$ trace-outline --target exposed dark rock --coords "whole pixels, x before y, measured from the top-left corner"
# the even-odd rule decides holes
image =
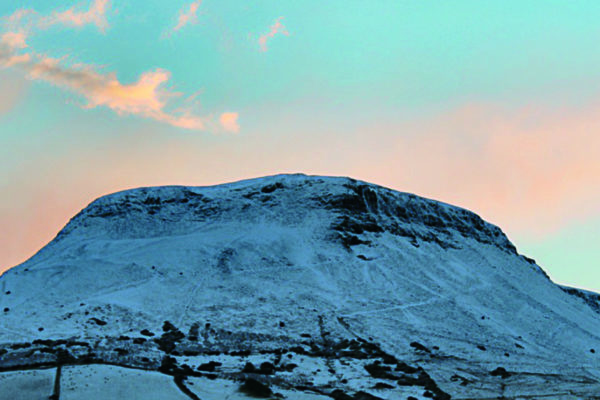
[[[503,379],[505,379],[511,376],[512,374],[502,367],[499,367],[490,372],[491,377],[492,376],[498,376],[502,378]]]
[[[381,382],[377,382],[374,386],[373,388],[376,389],[380,390],[387,389],[392,389],[396,387],[387,383]]]
[[[403,362],[397,362],[396,366],[393,370],[398,371],[408,374],[413,374],[419,371],[420,371],[420,369],[415,367],[410,366],[407,364]]]
[[[427,353],[431,353],[431,351],[426,347],[418,342],[414,341],[410,343],[410,346],[414,348],[415,350]]]
[[[261,192],[264,193],[271,193],[278,189],[280,189],[284,188],[284,186],[281,182],[277,182],[273,184],[267,185],[261,188]]]
[[[369,393],[362,391],[358,391],[360,392],[355,393],[353,397],[354,400],[383,400],[382,398],[375,396]]]
[[[461,376],[457,374],[455,374],[449,379],[454,382],[456,381],[460,381],[460,385],[463,386],[467,386],[467,385],[472,382],[466,378]]]
[[[365,370],[374,378],[391,380],[397,379],[397,376],[391,373],[392,369],[386,365],[382,365],[374,363],[371,363],[364,366]]]
[[[107,325],[107,322],[103,320],[101,320],[95,317],[93,317],[89,319],[88,322],[90,322],[94,323],[99,326],[103,326]]]

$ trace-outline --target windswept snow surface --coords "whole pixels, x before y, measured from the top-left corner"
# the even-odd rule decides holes
[[[242,381],[254,378],[291,399],[334,397],[337,390],[359,399],[363,392],[384,399],[430,396],[440,398],[593,398],[600,393],[600,315],[586,300],[555,285],[532,260],[518,254],[502,231],[467,210],[347,178],[281,175],[209,187],[160,187],[129,190],[99,198],[74,217],[52,242],[27,261],[0,276],[0,350],[0,367],[7,369],[30,363],[53,364],[110,363],[186,376],[199,398],[212,398],[222,381],[224,393],[240,387]],[[273,373],[242,371],[248,361],[257,367],[265,361],[276,366]],[[220,362],[205,378],[206,371],[190,376],[182,365],[195,370],[210,361]],[[297,365],[288,371],[285,362]]]

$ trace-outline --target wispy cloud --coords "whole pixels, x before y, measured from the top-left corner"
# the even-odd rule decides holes
[[[2,18],[4,29],[12,28],[0,35],[0,67],[13,67],[24,71],[31,80],[44,81],[81,96],[85,99],[84,108],[106,107],[121,115],[129,114],[148,118],[180,128],[192,130],[204,130],[211,129],[238,132],[237,113],[224,113],[217,122],[214,116],[199,116],[191,104],[195,96],[184,98],[183,94],[172,90],[168,85],[171,77],[170,72],[161,68],[143,72],[136,82],[126,83],[120,81],[115,72],[107,72],[88,64],[71,62],[71,57],[52,58],[36,52],[27,45],[27,37],[38,28],[43,28],[56,24],[80,27],[89,24],[95,25],[102,31],[108,27],[106,12],[110,5],[109,0],[95,0],[87,11],[79,11],[75,8],[53,13],[46,17],[40,17],[35,11],[27,9],[19,10],[8,17]],[[200,2],[196,1],[190,8],[190,12],[195,13]],[[184,102],[184,107],[178,106]]]
[[[269,32],[264,34],[259,37],[258,42],[261,51],[265,52],[268,50],[267,43],[273,37],[278,34],[282,34],[288,36],[289,36],[289,33],[281,22],[284,17],[279,17],[270,28]]]
[[[193,24],[197,23],[197,13],[200,6],[203,0],[197,0],[190,3],[188,7],[180,12],[177,23],[173,29],[173,31],[177,31],[189,24]]]
[[[27,71],[32,80],[41,80],[83,96],[86,100],[85,108],[93,108],[104,106],[122,115],[127,114],[138,115],[185,129],[198,130],[206,129],[207,118],[195,115],[189,110],[168,111],[172,106],[172,99],[181,97],[181,94],[170,90],[166,85],[170,79],[170,74],[167,70],[158,69],[142,73],[138,80],[132,83],[121,83],[113,72],[103,73],[88,65],[82,64],[74,64],[70,65],[63,59],[58,59],[42,56],[36,57],[18,64]]]
[[[106,14],[110,9],[110,0],[93,0],[86,11],[81,4],[62,11],[55,11],[47,15],[42,15],[32,9],[20,9],[8,16],[0,18],[0,22],[5,30],[33,32],[34,30],[47,29],[52,26],[58,25],[62,25],[79,28],[89,25],[95,25],[101,32],[105,32],[109,26]]]
[[[220,123],[224,130],[229,132],[238,133],[240,128],[238,122],[238,112],[225,112],[227,113],[222,113],[219,119]]]
[[[376,179],[383,184],[475,210],[485,218],[499,224],[510,232],[518,232],[529,235],[544,235],[559,229],[568,223],[598,215],[600,200],[598,149],[600,149],[600,101],[577,108],[547,106],[543,104],[519,107],[494,103],[474,102],[440,113],[428,113],[421,117],[388,124],[378,122],[356,128],[369,133],[360,144],[355,142],[347,152],[360,148],[362,152],[355,163],[355,173],[367,179]],[[378,149],[371,153],[364,149]]]
[[[56,11],[49,15],[40,19],[39,23],[39,27],[44,28],[51,27],[49,26],[60,24],[79,28],[89,24],[94,25],[101,31],[104,32],[108,27],[108,22],[106,17],[106,13],[110,8],[110,0],[94,0],[87,11],[81,10],[81,7],[73,7],[65,11],[60,12]]]
[[[23,32],[6,32],[0,36],[0,43],[1,43],[11,49],[22,49],[27,47],[26,40],[26,34]]]
[[[8,67],[30,61],[30,54],[20,54],[18,51],[27,47],[25,33],[21,32],[6,32],[0,36],[0,67]]]

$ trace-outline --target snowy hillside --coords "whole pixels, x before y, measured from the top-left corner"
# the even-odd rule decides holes
[[[552,283],[534,261],[519,254],[501,230],[467,210],[347,178],[280,175],[209,187],[163,187],[128,190],[97,199],[72,219],[55,239],[29,260],[0,276],[0,371],[0,398],[11,398],[16,382],[26,388],[31,381],[47,397],[60,385],[60,398],[152,398],[215,399],[283,396],[292,399],[531,398],[591,398],[600,393],[600,314],[593,309],[594,294],[580,295]]]

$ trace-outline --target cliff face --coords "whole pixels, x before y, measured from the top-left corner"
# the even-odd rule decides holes
[[[540,395],[542,390],[598,391],[599,368],[596,350],[600,350],[600,317],[580,297],[572,296],[551,282],[533,261],[519,254],[501,230],[464,209],[351,179],[297,175],[281,175],[210,187],[163,187],[128,190],[100,198],[76,215],[50,244],[26,262],[0,277],[0,307],[6,310],[0,318],[0,341],[6,344],[0,368],[33,362],[57,362],[58,355],[72,363],[80,358],[159,370],[172,375],[181,374],[183,362],[194,369],[212,360],[222,365],[210,367],[218,380],[272,377],[282,387],[312,387],[315,393],[331,394],[334,388],[349,393],[367,392],[385,398],[408,394],[418,397],[428,391],[438,397],[453,396]],[[248,361],[273,363],[272,373],[242,371]],[[280,358],[287,353],[297,367],[284,367]],[[78,353],[69,348],[68,341],[84,343]]]

